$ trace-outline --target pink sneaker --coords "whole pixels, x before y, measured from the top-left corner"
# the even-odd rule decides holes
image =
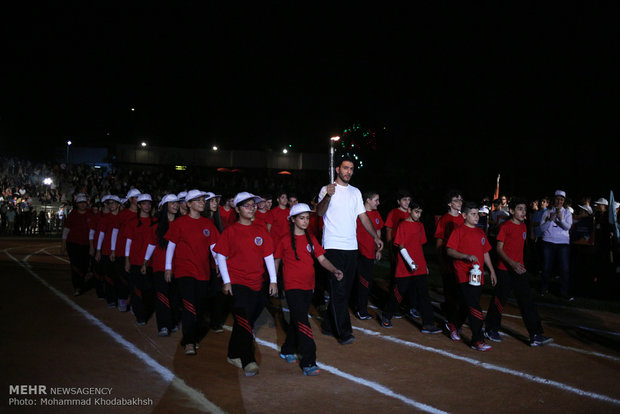
[[[448,331],[449,331],[450,337],[453,341],[460,341],[461,339],[460,335],[454,324],[446,321],[445,326]]]
[[[484,352],[489,350],[493,348],[492,347],[484,342],[482,341],[478,341],[480,342],[477,342],[471,346],[472,349]]]

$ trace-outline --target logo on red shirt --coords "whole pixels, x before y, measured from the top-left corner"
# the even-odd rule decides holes
[[[525,239],[526,241],[526,232],[523,232],[522,236],[524,241]]]
[[[209,237],[210,236],[210,232],[209,229],[203,229],[203,234],[205,237]]]
[[[257,246],[261,246],[263,243],[263,239],[259,236],[255,238],[254,241]]]
[[[376,218],[375,221],[376,224],[379,225],[379,218]]]
[[[312,253],[312,246],[309,244],[307,244],[306,248],[309,253]]]
[[[484,246],[486,243],[486,238],[484,237],[482,237],[481,242],[482,245]]]

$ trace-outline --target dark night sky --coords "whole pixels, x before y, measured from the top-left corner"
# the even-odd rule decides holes
[[[346,8],[329,5],[277,6],[263,2],[250,8],[225,6],[157,8],[150,6],[128,8],[49,8],[4,15],[3,89],[0,117],[0,133],[5,137],[37,138],[62,145],[68,137],[80,145],[100,145],[102,139],[132,143],[144,139],[155,145],[202,146],[217,143],[224,148],[278,148],[290,142],[301,151],[326,151],[329,137],[356,122],[376,130],[388,127],[380,145],[445,154],[453,147],[455,156],[462,156],[463,148],[487,145],[493,149],[481,154],[495,159],[509,150],[536,148],[535,155],[523,152],[514,155],[520,162],[539,163],[561,143],[570,163],[574,153],[594,161],[602,145],[617,137],[619,105],[618,12],[613,2],[596,6],[565,2],[552,7],[520,2],[510,6],[472,2],[443,3],[439,6]],[[576,140],[574,145],[565,145],[568,138]],[[607,158],[610,151],[600,151]]]

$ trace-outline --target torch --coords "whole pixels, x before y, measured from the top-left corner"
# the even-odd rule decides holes
[[[334,143],[340,140],[340,136],[334,136],[330,138],[330,167],[329,172],[330,180],[330,184],[334,182],[334,151],[335,153],[334,147]]]

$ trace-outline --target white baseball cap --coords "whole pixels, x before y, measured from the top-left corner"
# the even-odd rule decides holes
[[[76,195],[75,200],[76,203],[85,202],[89,201],[88,200],[87,196],[85,194],[81,194]]]
[[[596,200],[594,204],[603,205],[609,205],[608,200],[607,200],[604,198],[598,198],[600,199]]]
[[[209,200],[213,198],[221,198],[221,195],[214,194],[213,192],[208,192],[207,191],[205,200]]]
[[[186,191],[181,191],[183,192],[178,193],[177,197],[179,202],[185,202],[187,193]]]
[[[126,196],[126,199],[139,196],[141,194],[140,190],[133,188],[129,190]]]
[[[197,189],[193,189],[189,191],[188,191],[186,195],[185,196],[185,201],[188,202],[196,199],[202,197],[204,197],[208,194],[205,192]]]
[[[161,208],[163,204],[170,202],[177,202],[179,201],[178,197],[174,194],[166,194],[159,203],[158,208]]]
[[[104,203],[109,199],[111,195],[107,194],[109,195],[105,195],[101,198],[101,202]]]
[[[289,213],[288,218],[289,219],[292,217],[305,212],[310,212],[311,210],[309,206],[305,203],[299,203],[292,206]]]
[[[142,193],[137,196],[137,201],[138,203],[144,201],[151,201],[152,203],[152,198],[150,194],[144,193]]]
[[[556,196],[560,196],[564,198],[566,198],[566,194],[565,191],[561,190],[556,190],[554,195]]]
[[[485,205],[484,204],[481,208],[480,206],[479,213],[487,213],[488,215],[489,211],[489,208]]]
[[[122,201],[118,196],[114,195],[109,195],[107,200],[105,201],[114,201],[120,204],[122,204]]]
[[[588,205],[578,205],[578,207],[584,210],[590,214],[594,213],[593,212],[592,208]]]
[[[261,200],[261,197],[255,195],[248,192],[241,192],[237,194],[236,194],[232,203],[236,206],[250,199],[254,200],[255,204]]]

